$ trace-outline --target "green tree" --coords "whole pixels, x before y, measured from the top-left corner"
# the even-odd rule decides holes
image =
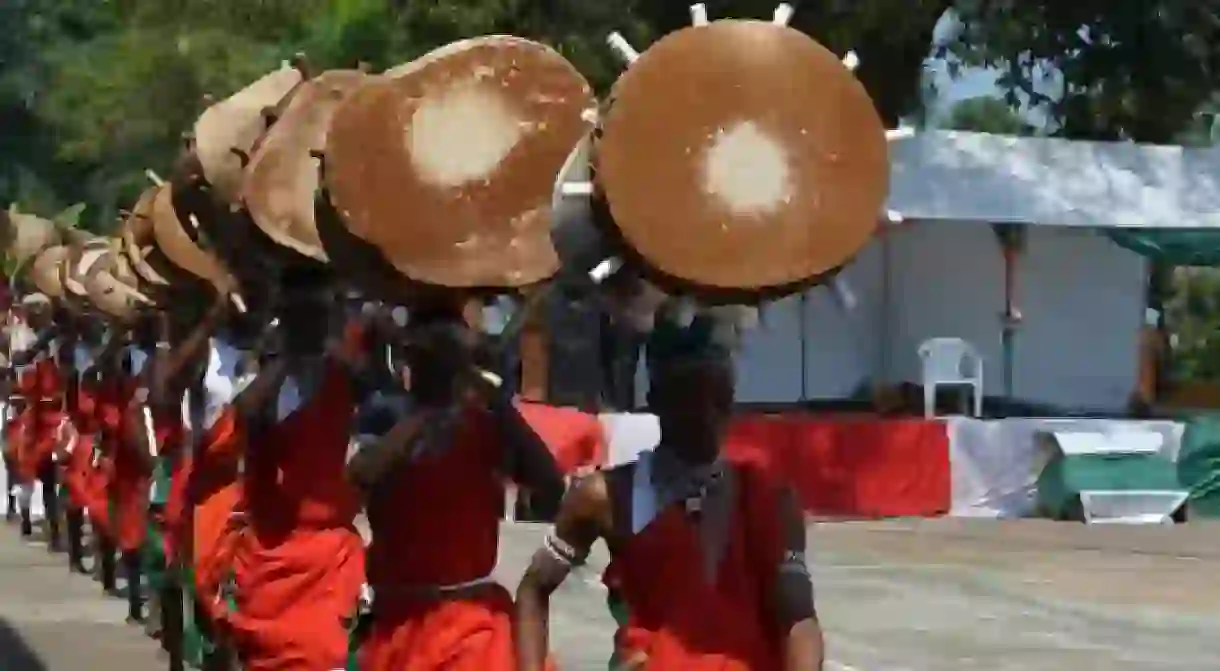
[[[1035,128],[1028,122],[1004,100],[990,96],[979,96],[958,101],[952,107],[940,126],[945,129],[971,131],[1005,135],[1033,135]]]
[[[1021,98],[1047,110],[1061,135],[1070,138],[1168,143],[1193,122],[1198,112],[1220,88],[1220,8],[1216,2],[1184,0],[1141,0],[1137,2],[1114,2],[1110,0],[962,0],[955,5],[960,27],[947,49],[971,64],[993,65],[1004,70],[1000,82],[1013,105]]]

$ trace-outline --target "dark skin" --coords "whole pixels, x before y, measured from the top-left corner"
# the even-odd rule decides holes
[[[366,322],[365,342],[358,352],[349,352],[335,336],[335,308],[342,303],[336,299],[333,287],[321,282],[311,282],[277,293],[279,326],[267,329],[262,338],[264,353],[256,376],[234,400],[238,421],[246,432],[249,444],[256,445],[275,423],[275,403],[283,384],[291,374],[318,379],[326,361],[337,364],[346,373],[358,405],[383,382],[366,355],[373,345],[377,332],[374,322]]]
[[[731,365],[701,365],[671,368],[656,376],[649,396],[650,406],[661,423],[662,441],[657,450],[669,450],[681,460],[694,466],[712,462],[719,454],[723,434],[731,415],[734,383]],[[565,495],[554,527],[554,536],[572,547],[583,558],[598,540],[605,542],[612,556],[618,555],[631,537],[630,520],[616,519],[615,510],[630,510],[614,502],[630,498],[630,472],[629,467],[591,474]],[[535,557],[519,585],[516,597],[515,634],[519,668],[523,671],[542,671],[548,651],[549,601],[551,594],[565,580],[568,570],[540,554]],[[791,671],[821,670],[823,663],[823,638],[816,614],[811,608],[808,594],[787,593],[782,588],[775,601],[777,623],[787,634],[784,645],[785,669]],[[803,553],[806,546],[804,518],[796,497],[787,491],[781,499],[780,512],[787,550]],[[648,658],[642,655],[626,660],[625,668],[644,668]]]
[[[423,439],[449,440],[449,436],[431,436],[428,430],[438,424],[433,421],[453,408],[463,407],[487,414],[495,423],[504,446],[503,474],[531,491],[558,495],[564,488],[562,476],[548,447],[526,422],[507,395],[480,373],[482,358],[476,334],[455,315],[437,319],[427,326],[408,330],[405,356],[410,374],[410,394],[415,406],[375,443],[360,450],[348,465],[348,478],[366,498],[372,497],[381,483],[390,481],[395,470],[406,466],[418,440]]]

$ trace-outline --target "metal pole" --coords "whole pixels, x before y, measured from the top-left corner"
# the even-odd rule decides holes
[[[801,368],[800,401],[803,403],[808,401],[807,338],[807,316],[808,290],[800,292],[798,303],[799,315],[798,329],[800,342],[800,364]]]

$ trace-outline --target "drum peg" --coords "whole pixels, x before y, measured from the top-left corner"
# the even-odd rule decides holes
[[[842,60],[842,64],[849,70],[854,72],[860,66],[860,60],[854,49],[845,55]]]
[[[310,66],[307,57],[303,52],[297,52],[288,63],[291,67],[299,72],[304,80],[308,80],[311,79]]]
[[[691,21],[693,26],[703,26],[709,23],[706,5],[703,3],[697,3],[690,6]]]
[[[243,168],[247,166],[250,160],[248,153],[237,147],[230,147],[230,153],[237,157],[240,163]]]
[[[788,26],[794,14],[794,9],[792,5],[788,3],[781,3],[775,8],[772,23],[779,26]]]
[[[916,132],[914,128],[910,127],[900,127],[896,129],[885,130],[885,135],[887,142],[889,142],[909,138],[914,136]]]
[[[623,267],[623,261],[617,257],[611,257],[602,261],[589,272],[589,278],[596,284],[601,284],[617,272]]]
[[[599,121],[599,110],[595,107],[585,109],[581,113],[581,120],[591,125],[596,125]]]
[[[627,40],[622,34],[616,31],[611,33],[607,38],[607,43],[613,51],[617,53],[627,66],[633,63],[639,58],[640,54]]]
[[[892,209],[888,209],[884,211],[884,216],[887,223],[893,225],[898,225],[904,223],[905,218],[901,212]]]
[[[561,195],[565,197],[587,197],[593,195],[594,189],[592,182],[583,181],[581,182],[564,182],[561,188]]]
[[[845,279],[837,276],[829,280],[829,286],[837,303],[844,312],[853,312],[858,303],[857,297],[852,289]]]
[[[145,169],[145,175],[155,186],[159,187],[165,184],[164,180],[151,169]]]

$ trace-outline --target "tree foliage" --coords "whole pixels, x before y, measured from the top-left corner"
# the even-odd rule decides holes
[[[991,96],[979,96],[958,101],[950,110],[947,118],[940,124],[944,129],[981,132],[1004,135],[1015,135],[1022,136],[1034,134],[1034,126],[1026,120],[1004,100]]]
[[[145,0],[3,0],[0,9],[0,151],[0,204],[17,199],[28,209],[49,213],[75,202],[88,203],[83,224],[97,228],[113,222],[116,209],[129,204],[144,184],[144,169],[165,170],[201,107],[202,95],[225,96],[300,50],[319,68],[351,67],[362,60],[379,69],[403,63],[450,41],[487,33],[509,33],[546,41],[566,56],[604,93],[621,68],[605,45],[606,34],[618,30],[640,49],[690,21],[687,3],[651,0]],[[1197,111],[1217,91],[1217,23],[1211,0],[1143,0],[1136,2],[1021,0],[835,0],[801,4],[792,23],[840,55],[854,49],[862,62],[857,72],[889,125],[919,112],[926,96],[925,59],[937,46],[966,62],[1005,66],[1004,88],[1048,109],[1061,133],[1079,137],[1163,140],[1200,123]],[[770,18],[775,0],[707,0],[711,18]],[[1069,85],[1062,99],[1047,95],[1036,64],[1049,64]],[[959,28],[938,46],[938,23],[949,9],[955,9]]]
[[[1125,2],[1106,0],[961,0],[957,5],[958,31],[946,48],[970,64],[995,66],[1004,70],[1000,82],[1014,105],[1021,97],[1049,112],[1061,135],[1073,138],[1167,143],[1192,122],[1220,87],[1220,4],[1210,0],[1144,0]]]

